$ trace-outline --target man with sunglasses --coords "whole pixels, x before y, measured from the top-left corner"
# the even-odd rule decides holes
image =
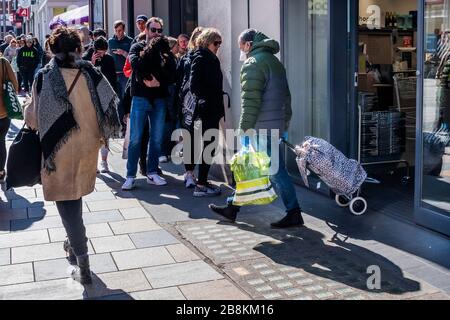
[[[148,184],[159,186],[163,186],[167,184],[166,180],[160,175],[159,164],[159,158],[161,151],[165,130],[165,123],[167,108],[166,101],[169,95],[168,88],[169,83],[161,82],[153,76],[153,79],[141,79],[139,74],[148,74],[148,69],[143,72],[139,72],[145,63],[143,59],[143,52],[149,42],[154,38],[162,36],[163,28],[163,20],[154,16],[147,22],[145,31],[146,35],[146,41],[142,41],[135,44],[131,47],[129,58],[133,71],[131,79],[131,96],[133,97],[130,118],[130,142],[128,154],[127,169],[127,179],[122,188],[124,190],[130,190],[134,189],[140,155],[147,155],[147,146],[149,146],[148,158],[146,167],[147,179]],[[175,76],[176,62],[167,58],[164,66],[166,74]],[[150,137],[150,144],[148,144],[148,138],[145,136]],[[149,130],[149,120],[151,125]]]

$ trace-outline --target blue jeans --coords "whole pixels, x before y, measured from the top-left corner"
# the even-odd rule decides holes
[[[130,143],[128,152],[127,171],[127,178],[135,178],[137,174],[137,169],[141,151],[141,142],[146,121],[150,121],[150,137],[149,150],[147,160],[147,168],[148,174],[156,174],[158,170],[159,158],[164,140],[166,109],[166,103],[165,99],[155,99],[153,106],[147,98],[139,97],[133,97],[130,118]]]
[[[276,192],[281,198],[285,207],[287,212],[298,209],[300,208],[295,189],[295,187],[290,177],[286,168],[285,161],[284,148],[280,145],[278,145],[279,151],[279,162],[278,169],[277,173],[269,177],[273,185]],[[272,148],[270,136],[267,140],[267,154],[272,158]],[[264,141],[265,142],[267,138],[257,137],[260,142]],[[233,201],[233,197],[231,197],[227,200],[230,205]]]

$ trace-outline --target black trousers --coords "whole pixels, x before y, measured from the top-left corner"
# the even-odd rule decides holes
[[[214,137],[209,141],[203,141],[203,137],[206,131],[213,129],[219,130],[219,124],[220,120],[208,118],[204,118],[206,119],[202,119],[202,128],[201,135],[202,139],[198,140],[194,139],[195,135],[194,130],[190,133],[191,136],[189,140],[191,141],[190,151],[190,158],[184,151],[186,165],[185,166],[186,171],[194,171],[197,163],[199,165],[198,184],[202,185],[206,184],[208,180],[208,176],[211,165],[210,163],[205,162],[205,149],[211,144],[216,142]],[[196,154],[195,145],[200,146],[202,143],[203,145],[200,156]],[[207,155],[209,159],[213,158],[214,153],[211,155]],[[185,139],[182,140],[186,141]],[[196,134],[199,135],[199,133]],[[201,159],[198,158],[201,157]]]
[[[56,204],[58,211],[60,215],[69,240],[71,246],[76,256],[82,256],[88,254],[88,248],[87,244],[88,240],[86,236],[86,230],[83,222],[82,215],[82,199],[71,201],[57,201]]]
[[[34,71],[21,71],[21,75],[23,83],[24,90],[29,93],[31,89],[33,84],[34,78]]]
[[[4,171],[6,162],[7,155],[6,142],[6,136],[8,132],[10,125],[11,122],[9,118],[3,118],[5,119],[0,119],[0,171]]]

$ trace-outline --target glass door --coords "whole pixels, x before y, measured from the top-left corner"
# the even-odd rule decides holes
[[[419,88],[418,96],[419,110],[418,114],[419,122],[417,136],[417,157],[420,163],[417,167],[415,218],[417,223],[429,228],[445,234],[450,235],[450,0],[427,0],[420,1],[419,20],[419,57],[423,57],[419,70]]]

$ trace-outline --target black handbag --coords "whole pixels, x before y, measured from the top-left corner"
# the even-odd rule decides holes
[[[6,190],[10,190],[12,188],[26,187],[26,186],[30,187],[41,183],[42,151],[39,136],[37,131],[24,127],[19,132],[9,150],[7,165]]]

